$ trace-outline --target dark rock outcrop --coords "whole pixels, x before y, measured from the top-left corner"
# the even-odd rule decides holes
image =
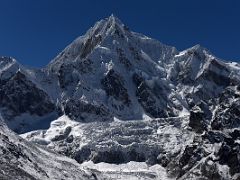
[[[195,106],[190,110],[189,125],[192,129],[198,133],[203,133],[205,129],[206,131],[207,126],[205,118],[204,113],[200,108],[201,107]]]
[[[229,88],[227,88],[222,94],[219,99],[219,104],[214,117],[211,125],[213,129],[218,130],[227,129],[236,128],[240,126],[240,98],[239,91],[235,91],[237,90],[233,87]]]
[[[175,116],[173,112],[173,109],[168,108],[168,104],[171,104],[171,102],[167,102],[167,95],[165,92],[169,91],[164,86],[160,87],[156,85],[155,85],[153,89],[150,88],[146,83],[143,77],[142,77],[136,73],[134,73],[132,79],[133,77],[133,81],[135,84],[137,89],[136,90],[136,95],[140,104],[144,108],[145,112],[154,118],[162,118],[171,116]]]
[[[69,116],[72,119],[77,121],[84,122],[105,121],[111,121],[113,118],[111,114],[108,110],[104,105],[96,105],[88,103],[85,102],[80,100],[78,101],[70,99],[65,102],[64,101],[63,107],[64,105],[64,110],[65,114]]]
[[[36,87],[31,81],[27,80],[25,75],[20,72],[17,73],[17,74],[12,77],[8,80],[5,81],[1,81],[0,98],[1,99],[0,104],[1,107],[7,107],[9,111],[11,111],[13,116],[28,112],[31,114],[35,114],[41,116],[45,114],[47,114],[54,111],[55,107],[55,106],[50,100],[49,96],[42,90]]]
[[[102,80],[101,83],[108,96],[112,96],[113,97],[117,100],[122,102],[125,105],[129,106],[131,102],[131,101],[129,97],[127,89],[124,86],[124,82],[121,76],[112,69],[111,69]]]

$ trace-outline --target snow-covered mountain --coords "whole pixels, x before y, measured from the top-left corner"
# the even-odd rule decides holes
[[[198,45],[180,52],[176,48],[162,44],[158,41],[137,33],[133,32],[116,17],[112,16],[99,21],[82,36],[76,39],[43,69],[35,69],[25,67],[12,58],[4,57],[0,58],[0,111],[8,127],[20,134],[24,138],[75,159],[80,163],[92,162],[97,163],[124,164],[132,161],[145,163],[151,166],[159,165],[167,170],[170,178],[187,179],[193,178],[220,179],[240,178],[240,168],[239,148],[240,134],[240,109],[239,105],[240,93],[240,67],[238,63],[224,61],[218,58],[205,48]],[[158,173],[152,173],[152,179],[160,178]]]

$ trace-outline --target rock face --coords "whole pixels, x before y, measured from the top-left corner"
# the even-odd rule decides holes
[[[26,76],[20,72],[18,71],[14,76],[1,82],[0,99],[1,97],[1,107],[3,107],[10,111],[8,114],[10,115],[10,118],[25,113],[35,114],[41,116],[43,115],[54,111],[55,106],[50,100],[48,95],[42,90],[37,88],[31,81],[27,80]]]
[[[31,124],[34,124],[34,121],[32,122],[27,122],[27,118],[32,120],[33,117],[37,119],[37,117],[43,117],[52,113],[54,113],[55,109],[55,103],[51,99],[47,92],[46,92],[37,85],[34,79],[30,75],[31,72],[22,67],[15,60],[11,58],[7,58],[3,57],[0,61],[1,62],[0,67],[0,100],[1,98],[0,105],[0,111],[2,115],[6,120],[6,122],[10,128],[19,133],[22,133],[31,130]]]
[[[114,99],[123,103],[123,105],[125,105],[129,106],[129,105],[131,102],[129,98],[129,96],[127,90],[124,86],[124,83],[122,77],[113,70],[110,70],[102,80],[101,83],[107,95],[108,96],[112,96]]]
[[[238,87],[229,87],[222,93],[219,99],[219,105],[216,111],[215,116],[213,119],[212,124],[212,128],[217,130],[230,129],[239,127],[240,123],[239,114],[240,116],[240,97],[239,90],[236,88]]]
[[[110,113],[103,105],[101,106],[96,105],[84,102],[85,101],[80,101],[68,100],[64,105],[64,110],[65,114],[69,116],[72,119],[77,121],[84,122],[105,121],[109,121],[113,119],[113,118]]]
[[[98,22],[83,35],[76,39],[43,69],[32,69],[24,67],[11,58],[4,57],[0,58],[0,112],[9,127],[18,133],[29,132],[21,136],[29,140],[46,146],[75,159],[80,163],[91,160],[96,163],[102,162],[117,164],[127,163],[131,161],[145,162],[150,165],[161,164],[175,177],[181,179],[237,179],[239,171],[239,152],[240,98],[240,64],[232,62],[226,62],[218,58],[206,49],[198,45],[180,52],[173,47],[165,45],[141,34],[130,31],[118,18],[112,16]],[[45,124],[41,128],[39,124]]]
[[[171,90],[170,88],[165,86],[165,84],[159,85],[154,83],[152,87],[150,87],[144,79],[144,78],[136,74],[133,75],[133,80],[137,88],[136,93],[138,100],[142,107],[148,115],[155,118],[162,117],[173,117],[175,116],[174,111],[175,107],[173,103],[172,103],[170,99],[168,99],[169,94],[168,94]],[[172,109],[171,109],[169,105],[171,105]],[[181,109],[182,108],[178,109],[181,110]]]
[[[206,117],[204,116],[204,112],[197,106],[195,106],[190,110],[189,125],[192,129],[198,133],[200,133],[204,132],[205,129],[206,131],[207,126],[206,128],[206,123],[204,122]]]

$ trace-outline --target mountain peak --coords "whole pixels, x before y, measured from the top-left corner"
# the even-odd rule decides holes
[[[112,14],[106,19],[108,19],[108,23],[113,24],[111,25],[116,25],[116,24],[120,26],[123,26],[123,24],[119,18]]]
[[[203,55],[209,54],[207,55],[212,55],[212,54],[208,49],[204,47],[199,44],[198,44],[184,51],[188,52],[192,52]]]
[[[203,50],[208,51],[207,49],[199,44],[197,44],[189,49],[192,49],[190,50],[201,51],[205,51]]]
[[[90,30],[87,34],[97,36],[97,35],[101,35],[103,37],[107,35],[111,34],[116,31],[120,31],[124,32],[124,28],[125,26],[120,19],[112,14],[112,15],[97,22],[95,24]]]

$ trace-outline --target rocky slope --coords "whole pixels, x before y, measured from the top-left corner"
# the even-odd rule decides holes
[[[32,69],[24,67],[11,58],[4,57],[0,59],[0,96],[2,100],[0,104],[0,110],[8,126],[16,132],[23,133],[22,137],[28,140],[45,146],[75,159],[80,163],[87,161],[98,163],[123,164],[133,161],[146,163],[150,166],[158,164],[165,167],[171,177],[181,179],[238,179],[240,172],[239,143],[239,125],[240,67],[238,63],[224,61],[218,58],[206,49],[198,45],[180,52],[176,48],[165,45],[155,40],[138,33],[133,32],[116,17],[111,16],[98,22],[83,35],[75,40],[43,69]]]
[[[34,145],[26,141],[14,133],[10,130],[2,123],[2,119],[0,119],[0,168],[0,179],[7,180],[15,180],[17,179],[22,180],[22,179],[26,180],[55,179],[57,180],[62,179],[74,179],[78,180],[83,179],[91,179],[93,180],[97,178],[101,179],[105,178],[98,172],[85,169],[79,164],[75,161],[71,159],[66,157],[47,150],[37,145]]]

